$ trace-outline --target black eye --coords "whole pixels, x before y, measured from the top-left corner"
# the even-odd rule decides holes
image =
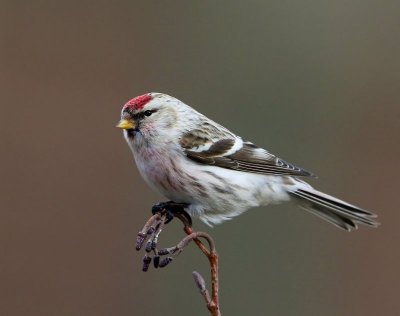
[[[146,110],[144,113],[145,116],[149,116],[154,112],[150,110]]]

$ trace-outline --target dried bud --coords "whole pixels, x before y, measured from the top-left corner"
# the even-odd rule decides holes
[[[153,262],[155,268],[158,268],[159,266],[160,260],[160,256],[155,256]]]
[[[166,257],[168,258],[164,258],[159,264],[160,269],[161,268],[166,267],[169,263],[173,261],[173,258],[171,257]]]
[[[154,227],[150,227],[147,232],[148,235],[150,235],[154,233],[155,232],[155,228]]]
[[[166,248],[158,250],[158,254],[162,256],[163,255],[167,255],[171,253],[169,249]]]
[[[142,248],[144,240],[145,240],[145,235],[141,234],[143,233],[138,233],[136,240],[136,250],[140,250]]]
[[[150,257],[146,255],[145,256],[143,259],[143,264],[142,271],[145,272],[147,271],[151,262],[151,257]]]
[[[147,241],[145,249],[145,250],[148,254],[152,249],[152,241],[150,240],[148,241]]]
[[[201,292],[204,292],[206,289],[205,281],[201,274],[196,271],[194,271],[193,270],[192,275],[197,286]]]

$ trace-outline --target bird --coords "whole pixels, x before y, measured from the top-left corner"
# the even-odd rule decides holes
[[[313,173],[289,163],[249,141],[243,139],[226,128],[205,116],[178,99],[163,93],[151,92],[133,98],[124,104],[117,127],[122,129],[124,137],[132,152],[138,170],[144,180],[151,188],[175,203],[180,203],[185,206],[184,210],[192,217],[197,218],[210,226],[214,226],[241,214],[254,207],[293,201],[301,208],[314,214],[347,232],[357,228],[359,223],[372,227],[377,227],[376,215],[366,210],[315,189],[303,179],[316,177]]]

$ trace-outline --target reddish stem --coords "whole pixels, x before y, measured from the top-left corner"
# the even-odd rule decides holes
[[[216,251],[214,242],[212,238],[207,234],[199,232],[194,233],[191,227],[184,226],[184,230],[188,235],[192,236],[193,240],[200,249],[207,257],[209,261],[211,269],[211,300],[206,289],[202,294],[204,296],[207,303],[207,307],[210,312],[212,316],[221,316],[219,305],[219,290],[218,267],[218,255]],[[207,248],[199,238],[200,237],[205,238],[209,244],[210,250],[207,249]]]

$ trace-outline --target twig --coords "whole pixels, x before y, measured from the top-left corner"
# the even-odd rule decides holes
[[[199,272],[194,271],[192,274],[196,285],[199,289],[201,294],[205,300],[208,310],[212,316],[221,316],[219,305],[219,298],[218,294],[219,289],[218,272],[218,255],[216,251],[215,244],[211,236],[203,232],[193,232],[190,217],[183,209],[178,211],[176,218],[180,219],[184,226],[184,230],[187,236],[180,241],[176,246],[160,249],[157,248],[158,239],[166,222],[170,221],[171,215],[167,211],[163,212],[159,212],[152,216],[145,224],[142,230],[138,233],[136,241],[136,249],[140,250],[147,239],[145,249],[146,253],[143,259],[143,271],[148,271],[152,260],[155,268],[161,268],[165,267],[172,262],[174,258],[182,252],[184,248],[194,241],[199,248],[207,257],[209,261],[211,270],[211,297],[208,291],[204,279]],[[207,240],[209,248],[206,247],[200,238]],[[150,253],[154,254],[152,259]],[[168,256],[162,259],[161,256]]]
[[[205,281],[199,273],[195,271],[193,272],[193,276],[198,287],[201,293],[205,299],[207,304],[207,306],[212,316],[217,316],[221,315],[219,305],[219,290],[218,267],[218,255],[216,251],[214,241],[208,234],[200,232],[194,234],[191,227],[184,227],[185,232],[190,235],[196,235],[193,239],[197,245],[207,257],[209,261],[211,269],[211,287],[212,291],[211,300],[207,290],[205,287]],[[202,242],[198,238],[200,237],[205,238],[209,244],[210,248],[209,252]]]

